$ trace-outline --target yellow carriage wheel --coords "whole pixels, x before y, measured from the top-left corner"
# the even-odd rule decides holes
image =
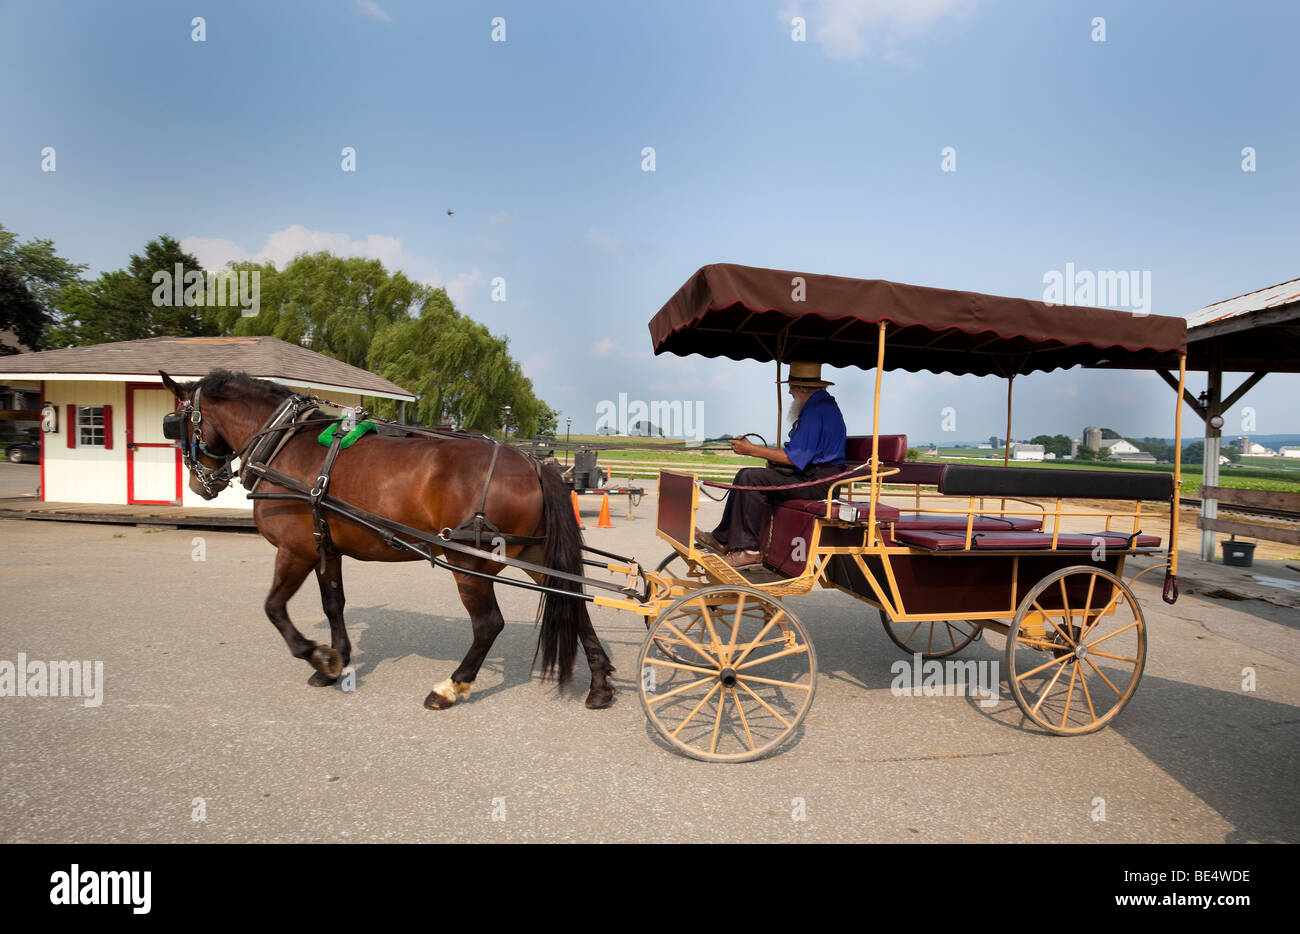
[[[651,724],[672,746],[690,757],[712,761],[748,762],[772,753],[790,738],[806,715],[814,697],[817,669],[814,651],[802,624],[774,598],[753,587],[715,586],[693,591],[670,604],[652,624],[643,645],[639,662],[641,703]]]
[[[981,628],[977,622],[968,620],[912,621],[896,622],[881,609],[881,619],[888,637],[898,646],[910,654],[920,653],[924,659],[940,658],[955,654],[980,636]]]
[[[1037,583],[1023,599],[1008,630],[1006,652],[1007,681],[1016,702],[1026,717],[1045,729],[1061,735],[1085,734],[1098,730],[1113,720],[1134,695],[1146,661],[1147,633],[1141,610],[1130,589],[1119,577],[1098,567],[1078,566],[1058,570]]]

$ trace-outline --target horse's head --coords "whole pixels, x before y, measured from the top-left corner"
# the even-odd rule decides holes
[[[164,437],[180,442],[184,464],[190,471],[189,488],[205,500],[212,500],[228,486],[234,478],[229,466],[236,453],[235,447],[223,433],[221,416],[212,405],[205,409],[203,389],[206,378],[193,383],[179,384],[160,369],[159,373],[165,387],[172,392],[178,402],[177,411],[164,417]]]

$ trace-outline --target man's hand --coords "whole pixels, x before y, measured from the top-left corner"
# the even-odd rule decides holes
[[[773,448],[757,445],[745,438],[734,438],[729,441],[734,454],[762,458],[772,463],[790,466],[793,464],[784,450],[779,448]]]

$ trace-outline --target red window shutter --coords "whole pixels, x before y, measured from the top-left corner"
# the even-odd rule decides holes
[[[66,424],[66,446],[71,449],[76,447],[77,435],[77,413],[76,406],[70,404],[66,406],[67,413]]]
[[[112,425],[112,406],[107,404],[103,406],[103,428],[104,448],[107,450],[113,448]]]

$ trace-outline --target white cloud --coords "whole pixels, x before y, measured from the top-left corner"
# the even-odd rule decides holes
[[[347,234],[311,230],[296,224],[270,234],[260,250],[248,251],[231,240],[218,238],[186,237],[181,242],[182,249],[194,255],[206,269],[220,269],[230,262],[271,263],[281,269],[295,257],[303,253],[325,251],[337,256],[379,259],[390,272],[400,270],[410,278],[433,287],[444,287],[454,302],[461,304],[476,286],[482,286],[486,281],[478,268],[462,273],[447,281],[429,261],[407,252],[400,238],[378,234],[367,235],[364,239],[354,240]]]
[[[614,353],[619,347],[612,338],[605,337],[593,345],[590,352],[595,356],[608,356]]]
[[[899,48],[903,39],[925,33],[939,20],[948,16],[965,16],[973,9],[975,0],[797,0],[781,11],[781,18],[787,26],[793,16],[804,16],[809,34],[833,61],[870,57],[891,61],[905,60]]]
[[[357,0],[357,9],[361,12],[383,22],[392,22],[386,11],[381,8],[375,0]]]
[[[623,254],[622,246],[619,240],[612,235],[592,227],[587,231],[586,238],[587,242],[597,249],[616,259],[621,259]]]

